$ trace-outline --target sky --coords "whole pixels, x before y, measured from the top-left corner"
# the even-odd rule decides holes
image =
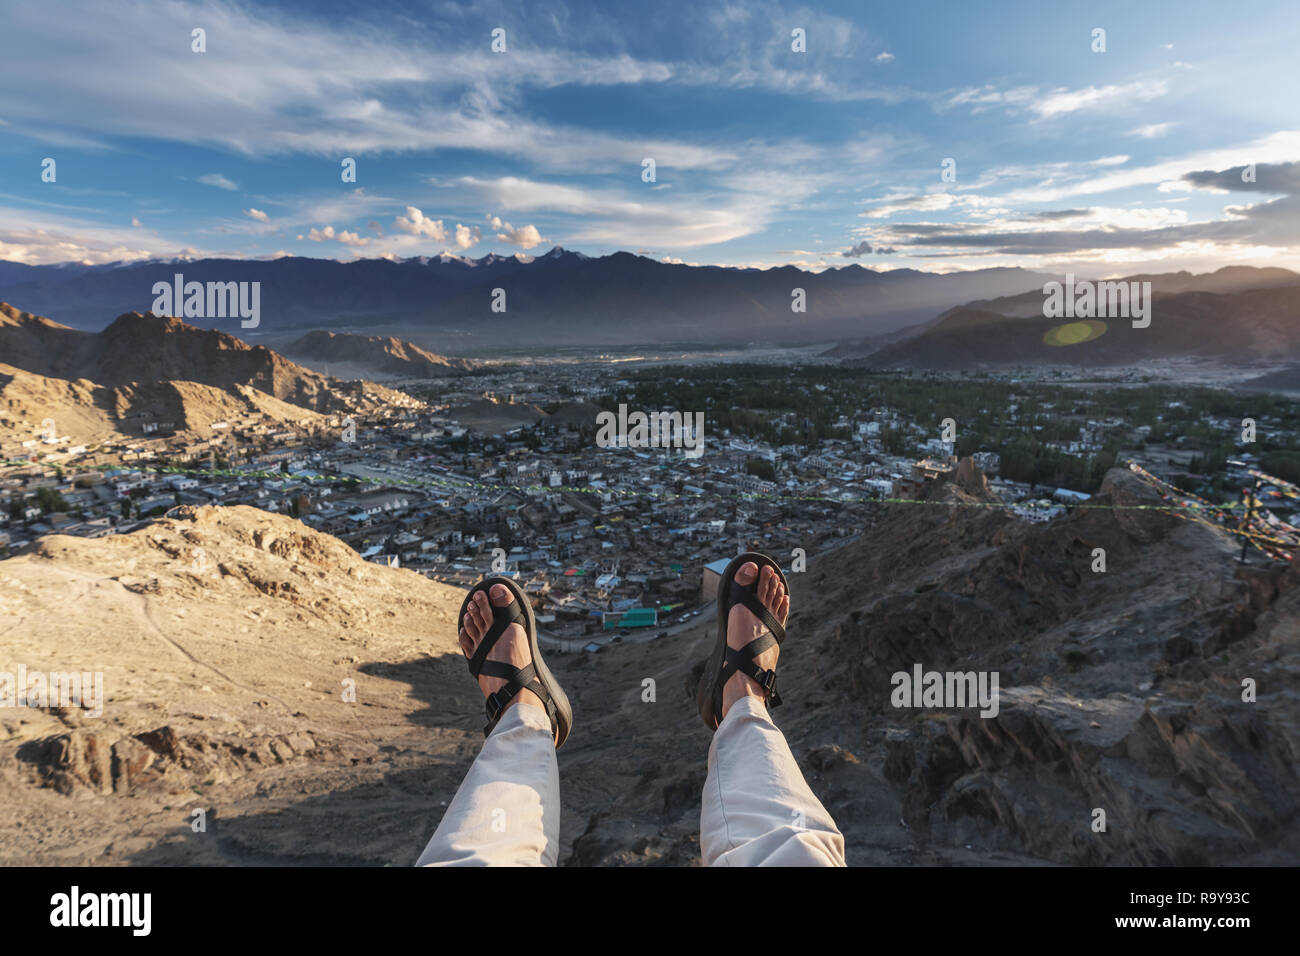
[[[0,41],[0,259],[29,263],[130,261],[178,256],[352,258],[543,253],[554,244],[595,256],[624,250],[667,261],[752,267],[915,269],[942,272],[1008,266],[1100,276],[1255,265],[1300,269],[1300,112],[1296,97],[1300,5],[1291,0],[1234,5],[1204,2],[775,3],[347,2],[53,2],[5,3]]]

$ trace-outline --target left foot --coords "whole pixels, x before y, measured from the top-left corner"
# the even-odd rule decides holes
[[[472,656],[493,623],[492,605],[501,608],[508,607],[515,597],[504,585],[496,584],[491,589],[491,607],[487,593],[477,591],[466,610],[459,635],[459,644],[467,659]],[[520,623],[512,623],[497,640],[488,654],[487,660],[506,663],[521,670],[532,662],[529,639],[524,628]],[[517,704],[545,709],[543,702],[533,691],[526,688],[517,692],[502,711]],[[478,681],[485,698],[508,684],[506,679],[479,675]]]

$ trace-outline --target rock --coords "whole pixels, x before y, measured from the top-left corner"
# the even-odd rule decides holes
[[[122,794],[130,791],[134,782],[139,780],[141,776],[154,762],[156,755],[154,751],[134,737],[125,737],[114,744],[112,748],[112,770],[115,793]]]

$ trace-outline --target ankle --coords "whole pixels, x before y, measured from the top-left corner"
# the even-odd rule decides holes
[[[724,685],[722,701],[722,715],[723,720],[735,703],[746,697],[755,697],[761,702],[765,701],[766,693],[758,683],[746,675],[737,672],[731,676]]]
[[[519,691],[507,706],[507,710],[510,706],[519,705],[533,707],[545,711],[545,706],[540,698],[531,690],[526,688]]]

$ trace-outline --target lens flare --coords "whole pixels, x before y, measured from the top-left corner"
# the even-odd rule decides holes
[[[1097,339],[1107,331],[1107,326],[1104,321],[1096,320],[1083,320],[1052,327],[1043,335],[1043,342],[1050,346],[1070,346]]]

